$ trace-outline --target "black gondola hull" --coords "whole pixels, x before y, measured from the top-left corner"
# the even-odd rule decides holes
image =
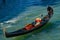
[[[8,38],[9,37],[13,37],[26,34],[38,29],[42,28],[45,24],[49,21],[53,14],[53,12],[49,15],[45,15],[48,16],[49,19],[47,20],[43,19],[45,18],[41,19],[44,21],[40,23],[42,24],[36,28],[34,28],[28,31],[26,30],[24,30],[24,28],[18,30],[13,32],[7,33],[9,32],[5,32],[5,36]]]

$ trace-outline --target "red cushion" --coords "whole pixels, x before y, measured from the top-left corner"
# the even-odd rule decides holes
[[[27,29],[25,30],[31,30],[34,26],[32,24],[28,24],[25,28]]]

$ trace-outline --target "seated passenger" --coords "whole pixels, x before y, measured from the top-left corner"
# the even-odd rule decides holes
[[[41,21],[42,22],[41,18],[36,18],[35,21],[36,22],[35,27],[40,25]]]
[[[33,24],[29,24],[25,26],[26,31],[27,30],[30,30],[34,28],[35,27],[39,26],[41,21],[42,21],[41,18],[36,18],[34,26]]]

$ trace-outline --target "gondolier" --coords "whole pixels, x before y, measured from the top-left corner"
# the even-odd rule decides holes
[[[49,6],[47,8],[48,14],[50,17],[53,13],[53,9]]]

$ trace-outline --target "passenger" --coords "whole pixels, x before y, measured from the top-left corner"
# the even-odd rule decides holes
[[[42,21],[42,19],[40,18],[36,18],[35,21],[36,22],[35,27],[39,26]]]
[[[27,30],[30,30],[34,28],[35,27],[40,26],[38,25],[42,22],[41,18],[36,18],[35,20],[35,24],[33,25],[34,24],[29,24],[25,26],[26,31]]]
[[[32,21],[32,25],[35,25],[36,23],[36,19],[33,23]],[[35,18],[40,20],[42,18]],[[41,14],[41,17],[43,17],[43,14]]]

